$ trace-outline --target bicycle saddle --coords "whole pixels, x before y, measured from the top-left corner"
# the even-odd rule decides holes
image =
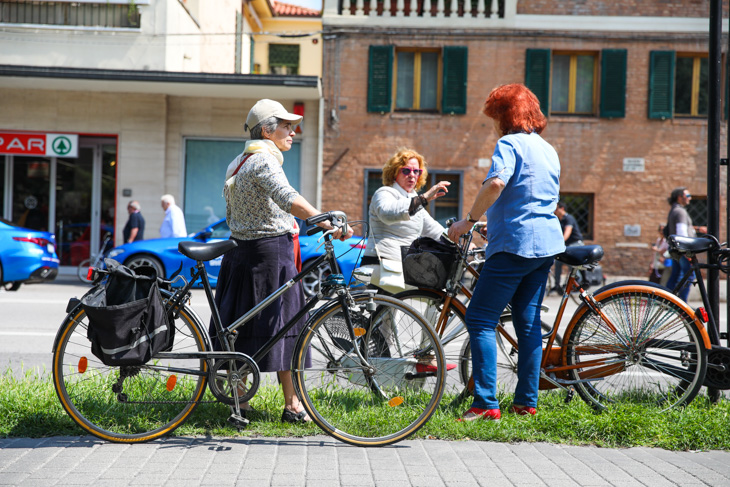
[[[604,254],[603,248],[599,245],[587,245],[581,246],[567,247],[564,252],[555,256],[555,259],[563,263],[573,266],[590,265],[595,264],[600,261]]]
[[[220,241],[208,243],[192,241],[184,241],[179,243],[178,247],[178,251],[185,256],[197,261],[208,261],[216,258],[222,255],[229,250],[237,246],[237,243],[233,240],[223,240],[225,241]]]
[[[685,253],[689,252],[698,253],[719,248],[719,245],[715,239],[706,237],[687,237],[676,235],[670,235],[667,240],[670,250],[676,251],[680,253]]]

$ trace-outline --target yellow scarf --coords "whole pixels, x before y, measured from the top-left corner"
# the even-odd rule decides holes
[[[223,194],[224,198],[228,201],[228,196],[233,188],[235,180],[233,173],[239,165],[244,155],[256,153],[268,153],[274,156],[282,166],[283,164],[283,155],[274,142],[268,139],[259,139],[255,140],[250,140],[246,141],[243,153],[232,162],[229,165],[226,172],[226,181],[224,185]]]

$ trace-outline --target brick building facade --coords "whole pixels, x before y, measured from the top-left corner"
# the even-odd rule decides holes
[[[604,269],[614,275],[645,275],[651,256],[649,245],[656,237],[657,224],[667,221],[667,195],[677,186],[687,186],[695,197],[693,209],[698,224],[706,217],[704,197],[707,193],[707,56],[709,49],[709,1],[573,1],[479,0],[469,13],[461,0],[434,0],[429,12],[419,0],[379,3],[326,0],[323,13],[325,126],[323,209],[342,209],[356,219],[366,215],[368,197],[379,184],[379,168],[398,147],[409,146],[425,155],[434,178],[452,180],[452,196],[430,209],[438,219],[465,216],[486,174],[497,138],[490,121],[480,111],[491,88],[509,82],[527,83],[540,98],[549,123],[542,136],[556,148],[562,163],[561,191],[591,242],[605,248]],[[721,154],[725,154],[726,125],[723,121]],[[727,200],[722,179],[721,207]],[[727,30],[727,9],[723,21]]]

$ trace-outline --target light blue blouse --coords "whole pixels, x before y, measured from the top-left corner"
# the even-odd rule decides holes
[[[485,259],[499,252],[508,252],[527,258],[538,258],[556,255],[564,251],[565,247],[559,219],[554,213],[559,196],[560,162],[555,149],[537,134],[516,133],[506,135],[499,139],[492,158],[492,165],[485,180],[497,177],[504,182],[505,186],[500,196],[487,211],[488,244]]]

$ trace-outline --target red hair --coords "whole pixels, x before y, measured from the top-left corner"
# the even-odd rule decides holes
[[[547,124],[547,120],[541,111],[539,100],[527,87],[522,84],[515,83],[500,86],[492,90],[485,102],[483,113],[487,116],[498,121],[501,135],[520,132],[541,134]]]

